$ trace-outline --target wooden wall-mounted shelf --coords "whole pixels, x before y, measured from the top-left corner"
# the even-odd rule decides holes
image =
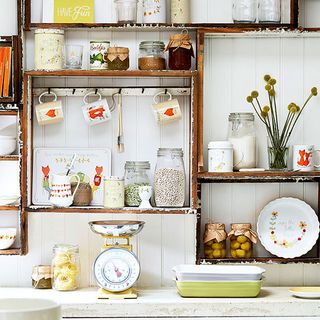
[[[22,253],[21,249],[17,248],[18,249],[12,248],[14,249],[0,250],[0,255],[9,255],[7,256],[16,255],[21,255]]]

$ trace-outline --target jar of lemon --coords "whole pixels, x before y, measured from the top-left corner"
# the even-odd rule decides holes
[[[257,235],[251,228],[251,224],[231,224],[231,230],[228,235],[228,237],[230,240],[230,253],[232,258],[239,259],[248,259],[252,257],[253,247],[253,243],[256,244],[257,242]]]
[[[205,258],[208,259],[222,259],[226,257],[226,244],[227,234],[225,230],[225,225],[221,223],[209,223],[205,225],[204,242],[204,250]]]

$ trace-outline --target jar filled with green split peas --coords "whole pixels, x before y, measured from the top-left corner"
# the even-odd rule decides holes
[[[53,272],[52,288],[58,291],[69,291],[76,290],[79,286],[80,263],[79,254],[79,248],[77,245],[59,244],[54,246],[53,251],[54,256],[52,262],[52,274]]]
[[[222,259],[226,257],[226,244],[227,234],[225,230],[225,225],[221,223],[209,223],[205,225],[204,242],[204,254],[206,259]]]
[[[231,230],[228,235],[228,237],[230,240],[230,253],[232,258],[239,259],[248,259],[252,258],[253,248],[253,244],[257,244],[257,235],[251,228],[251,224],[231,224]]]

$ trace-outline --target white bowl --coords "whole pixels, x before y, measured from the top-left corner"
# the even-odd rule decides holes
[[[16,228],[0,228],[0,250],[4,250],[10,248],[13,244],[16,238],[16,234],[17,232]],[[1,320],[1,316],[0,319]]]
[[[4,206],[13,204],[17,202],[19,200],[20,196],[18,195],[12,195],[10,196],[0,196],[0,206]]]
[[[16,138],[11,136],[0,136],[0,156],[4,156],[12,154],[16,149]]]
[[[53,301],[41,299],[25,299],[14,298],[10,299],[0,299],[0,320],[35,320],[39,319],[44,320],[61,320],[61,308],[59,304]]]

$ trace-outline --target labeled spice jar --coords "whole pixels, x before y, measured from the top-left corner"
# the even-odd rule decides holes
[[[90,69],[93,70],[105,70],[108,68],[108,64],[105,62],[104,57],[107,52],[107,51],[110,46],[110,41],[90,41]]]
[[[64,65],[64,30],[56,29],[36,29],[35,32],[35,70],[45,70],[49,71],[54,70],[59,70],[63,69]]]
[[[59,291],[69,291],[76,290],[79,286],[80,261],[79,256],[79,247],[76,245],[60,244],[54,246],[53,251],[54,256],[52,262],[52,274],[53,272],[52,288]]]
[[[104,179],[104,207],[107,208],[123,208],[124,206],[124,178],[122,177],[111,176]]]
[[[186,182],[184,165],[183,158],[183,153],[182,149],[178,148],[160,148],[158,151],[157,165],[156,165],[154,181],[154,187],[155,203],[157,207],[183,207],[185,200],[185,194]]]
[[[129,49],[125,47],[112,47],[108,48],[107,52],[104,57],[104,61],[108,64],[108,69],[111,70],[127,70],[129,67]]]
[[[185,33],[171,35],[169,43],[166,48],[166,51],[169,51],[169,69],[174,70],[190,70],[191,66],[191,58],[194,57],[194,53],[191,39],[190,35]]]
[[[220,223],[209,223],[205,225],[204,242],[204,254],[206,259],[222,259],[226,257],[226,244],[227,234],[225,230],[225,225]]]
[[[230,253],[232,258],[239,259],[248,259],[252,257],[253,245],[257,243],[257,235],[251,228],[251,224],[231,224],[231,230],[228,235],[228,237],[230,240]]]
[[[159,41],[144,41],[140,43],[139,48],[139,52],[138,65],[140,70],[165,70],[166,68],[165,52],[165,45],[163,42]]]
[[[116,4],[117,19],[118,23],[136,23],[137,17],[137,5],[138,1],[136,0],[114,0],[115,6]]]
[[[139,186],[150,186],[149,172],[150,170],[150,163],[147,161],[127,161],[125,165],[125,205],[131,207],[137,207],[141,205],[141,200],[139,194]]]
[[[52,287],[52,275],[51,266],[42,265],[38,265],[33,267],[32,278],[32,286],[36,289],[51,289]]]

